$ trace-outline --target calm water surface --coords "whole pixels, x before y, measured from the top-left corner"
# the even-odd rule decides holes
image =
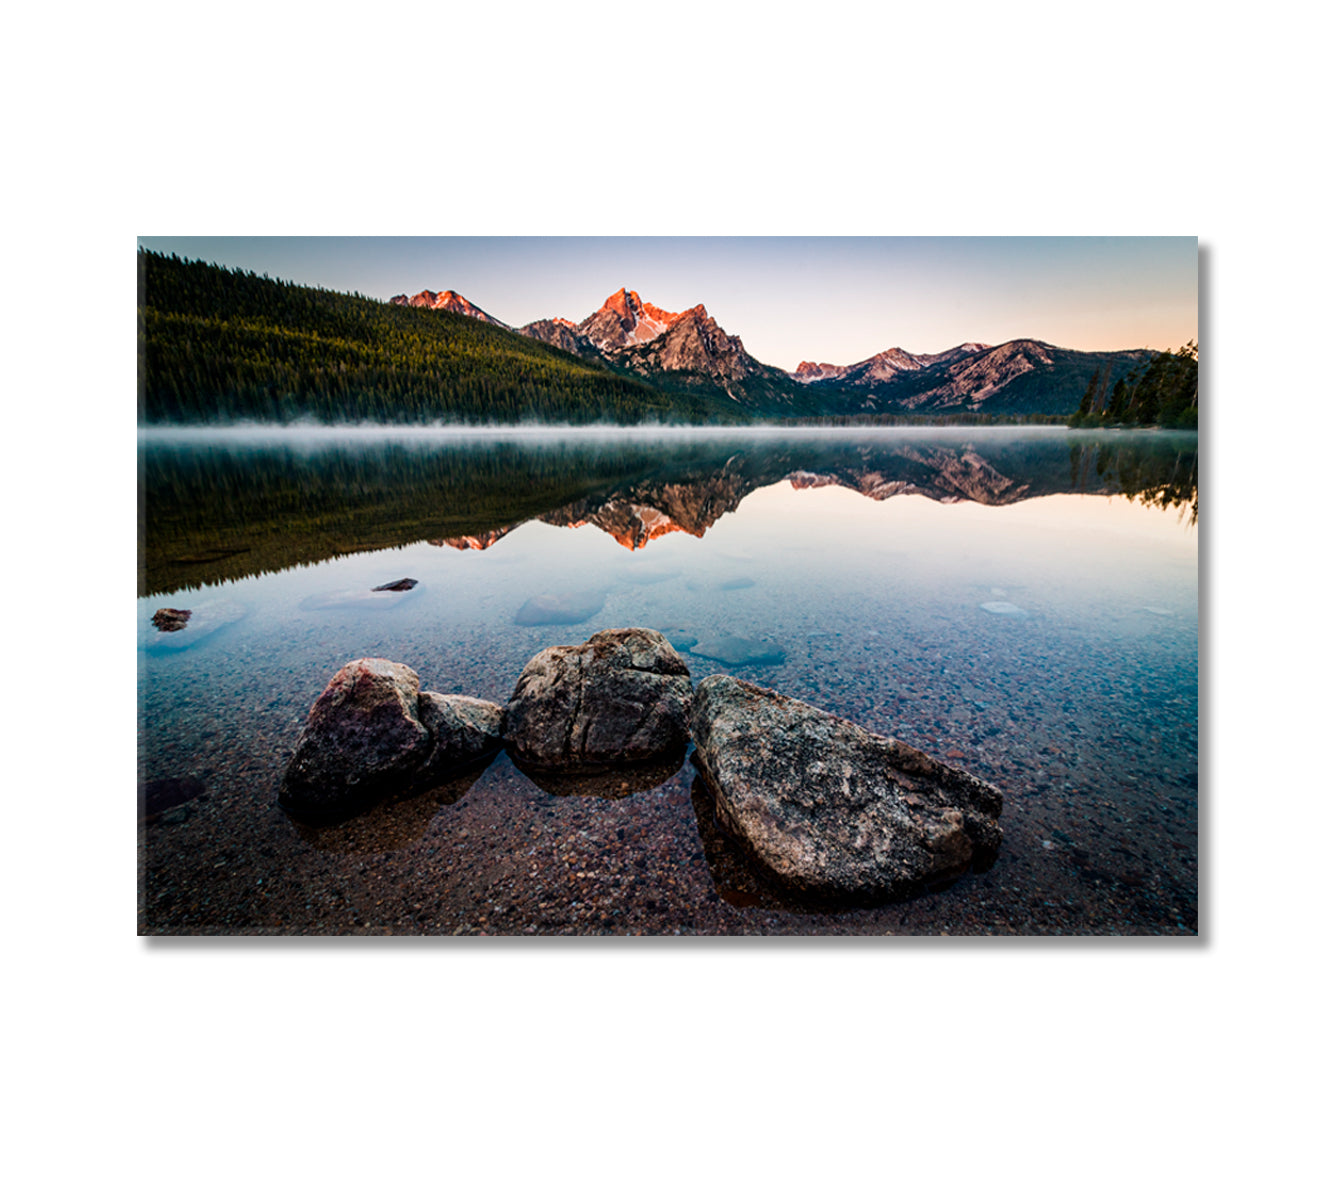
[[[1195,933],[1197,922],[1197,616],[1196,439],[1189,435],[957,429],[617,434],[141,434],[140,924],[141,932],[498,933]],[[503,754],[470,777],[327,830],[301,827],[275,807],[278,781],[313,699],[344,662],[371,654],[410,664],[426,689],[505,701],[521,668],[536,651],[618,626],[652,626],[673,638],[697,680],[721,670],[779,690],[926,749],[1002,788],[1005,842],[996,866],[943,892],[874,909],[812,908],[772,892],[711,825],[688,762],[653,776],[563,784],[527,778]],[[158,634],[149,620],[160,606],[193,611],[185,631]],[[370,590],[406,575],[420,582],[406,593]]]

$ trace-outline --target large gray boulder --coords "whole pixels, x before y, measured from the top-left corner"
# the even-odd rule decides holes
[[[471,698],[420,692],[418,675],[408,666],[378,658],[362,658],[341,667],[314,703],[281,784],[278,803],[296,816],[314,820],[339,819],[402,793],[415,790],[457,771],[498,746],[504,711],[492,703]]]
[[[998,789],[915,749],[799,701],[725,675],[706,677],[694,694],[692,726],[698,769],[713,798],[717,823],[768,872],[787,887],[809,894],[841,898],[888,899],[952,881],[970,869],[985,870],[994,862],[1000,846],[1002,797]]]
[[[532,658],[519,677],[507,709],[505,740],[513,756],[523,764],[554,769],[639,762],[682,755],[690,737],[688,726],[692,691],[689,671],[679,654],[659,632],[646,629],[611,629],[598,632],[582,645],[549,647]]]

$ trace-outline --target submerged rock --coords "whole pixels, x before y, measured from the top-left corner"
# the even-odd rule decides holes
[[[606,600],[606,592],[589,590],[580,592],[537,595],[526,601],[515,617],[515,623],[524,626],[567,624],[577,624],[592,617],[602,609]]]
[[[549,647],[530,659],[517,682],[507,710],[504,739],[515,757],[529,765],[552,768],[628,763],[663,758],[682,753],[689,739],[688,724],[692,690],[687,666],[662,634],[649,629],[612,629],[599,632],[582,645]]]
[[[758,863],[785,886],[817,896],[887,899],[951,881],[971,869],[982,871],[992,866],[1000,847],[1002,795],[996,788],[908,746],[799,701],[725,675],[713,675],[702,681],[695,694],[691,728],[699,771],[712,796],[718,822]]]
[[[290,813],[309,820],[338,819],[400,794],[417,790],[459,771],[499,748],[503,711],[498,705],[470,697],[420,692],[417,673],[405,665],[376,657],[353,661],[338,671],[313,706],[281,784],[279,802]]]
[[[410,590],[416,586],[418,581],[411,578],[405,577],[374,588],[371,591],[378,592],[401,592]]]
[[[141,820],[152,820],[171,810],[182,806],[204,794],[205,786],[198,777],[190,777],[159,779],[139,782],[139,816]]]
[[[303,841],[324,853],[361,856],[404,848],[418,842],[426,835],[433,820],[445,809],[463,799],[485,771],[487,764],[484,760],[437,785],[418,790],[335,823],[320,821],[307,822],[294,815],[292,823],[293,830]]]
[[[688,651],[697,644],[699,639],[683,628],[675,627],[666,628],[661,631],[673,647],[679,651]]]
[[[696,655],[733,666],[748,665],[781,664],[787,659],[784,649],[776,643],[731,635],[721,635],[697,641],[689,650]]]
[[[303,598],[298,607],[303,611],[348,610],[383,611],[413,600],[403,591],[398,590],[362,589],[344,589],[320,593]]]
[[[981,603],[980,608],[989,613],[996,615],[1008,616],[1018,618],[1025,618],[1029,615],[1027,611],[1008,601],[992,601]]]

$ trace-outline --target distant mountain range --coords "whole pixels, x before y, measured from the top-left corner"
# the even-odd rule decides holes
[[[1175,417],[1196,413],[1195,363],[1141,349],[1092,354],[1026,338],[993,347],[972,341],[934,354],[893,347],[849,365],[805,361],[791,374],[759,361],[700,304],[680,311],[663,310],[623,287],[579,322],[558,315],[514,328],[454,290],[425,290],[381,301],[139,251],[139,421],[146,423],[260,421],[513,422],[744,422],[781,419],[825,421],[1006,422],[1018,419],[1152,424],[1169,391]]]
[[[760,362],[747,352],[740,338],[723,330],[701,304],[681,312],[670,312],[644,301],[637,292],[623,288],[609,296],[597,310],[578,323],[563,317],[544,318],[515,329],[518,333],[644,379],[660,388],[704,398],[726,398],[734,407],[762,416],[854,416],[905,414],[1057,415],[1074,411],[1092,378],[1099,376],[1105,389],[1155,356],[1149,349],[1094,353],[1063,348],[1029,338],[994,346],[971,341],[938,353],[915,353],[895,346],[850,366],[804,361],[791,374]],[[390,303],[446,310],[512,329],[455,292],[394,296]]]

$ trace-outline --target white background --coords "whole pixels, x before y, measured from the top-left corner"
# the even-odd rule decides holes
[[[26,1196],[392,1196],[396,1194],[677,1196],[902,1194],[1058,1196],[1304,1195],[1327,1122],[1324,868],[1329,854],[1327,492],[1328,95],[1308,6],[1270,4],[1261,15],[1200,5],[951,4],[912,12],[836,1],[817,5],[483,6],[325,4],[133,5],[10,15],[6,73],[7,335],[9,594],[5,810],[7,1175]],[[702,943],[217,940],[151,944],[134,934],[134,236],[147,233],[310,234],[1199,234],[1202,248],[1202,935],[1196,942],[717,941]]]

